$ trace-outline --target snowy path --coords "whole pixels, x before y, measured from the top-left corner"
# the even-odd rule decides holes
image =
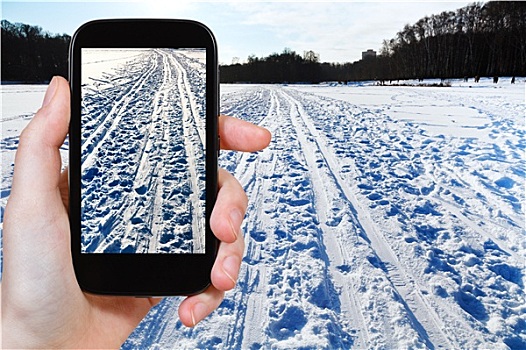
[[[263,125],[273,132],[273,141],[268,149],[253,155],[223,151],[219,162],[239,179],[249,195],[249,208],[244,227],[246,250],[237,287],[228,293],[220,308],[194,329],[186,329],[177,319],[178,298],[167,298],[155,308],[128,339],[123,348],[231,348],[235,349],[288,348],[427,348],[431,349],[474,348],[522,349],[526,347],[524,277],[525,227],[524,218],[526,159],[525,155],[524,86],[482,84],[472,89],[459,83],[450,88],[288,86],[222,85],[222,112]],[[200,113],[198,100],[203,96],[186,82],[197,78],[178,69],[197,64],[189,58],[173,61],[157,57],[158,71],[151,71],[153,82],[168,89],[156,89],[170,94],[170,80],[175,79],[188,97],[173,95],[178,104],[186,107],[187,122]],[[171,135],[169,126],[162,117],[173,105],[161,105],[144,115],[159,138],[140,141],[137,153],[145,157],[141,167],[149,168],[149,149]],[[16,149],[16,137],[9,135],[2,138],[2,152]],[[164,150],[174,156],[188,148],[173,149],[173,144]],[[167,182],[157,182],[157,193],[166,193]],[[169,168],[158,169],[159,179],[169,174]],[[142,90],[141,96],[162,97]],[[167,65],[173,68],[167,75],[161,75]],[[101,82],[101,88],[112,85]]]
[[[189,67],[198,63],[180,52],[176,53],[166,50],[149,50],[134,58],[122,68],[105,73],[102,78],[94,79],[84,86],[85,92],[83,110],[86,130],[82,146],[83,172],[83,211],[85,225],[83,233],[83,250],[90,252],[204,252],[204,237],[191,232],[204,232],[204,199],[200,195],[205,187],[203,131],[198,129],[203,126],[204,113],[197,106],[204,101],[204,75],[204,66]],[[104,173],[98,172],[101,167],[111,170]],[[200,90],[192,92],[190,85]],[[202,99],[197,104],[195,95]],[[98,196],[102,192],[108,196]]]
[[[499,138],[452,134],[436,134],[420,123],[389,116],[389,108],[367,108],[322,95],[333,92],[320,87],[228,86],[223,98],[222,111],[267,127],[274,133],[271,147],[257,154],[222,153],[221,163],[238,177],[249,194],[249,213],[244,227],[247,247],[237,288],[228,294],[220,309],[194,330],[187,330],[172,316],[179,299],[167,299],[151,314],[143,327],[157,323],[168,324],[162,331],[138,329],[127,344],[132,345],[157,343],[160,347],[178,344],[186,348],[320,348],[426,348],[430,349],[520,347],[524,344],[523,240],[524,236],[524,178],[524,134],[519,112],[524,105],[508,102],[508,109],[503,113],[498,99],[485,105],[438,91],[428,94],[431,104],[464,102],[468,111],[477,105],[483,121],[474,131],[484,127]],[[397,98],[407,99],[421,92],[416,90],[396,94]]]

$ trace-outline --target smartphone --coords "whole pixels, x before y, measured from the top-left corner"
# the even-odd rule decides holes
[[[72,37],[69,54],[71,95],[71,118],[69,136],[69,172],[71,245],[74,268],[79,285],[85,291],[96,294],[142,296],[190,295],[203,291],[210,283],[210,274],[219,243],[211,231],[209,221],[217,191],[218,123],[218,70],[216,41],[208,27],[195,21],[159,19],[116,19],[91,21],[81,26]]]

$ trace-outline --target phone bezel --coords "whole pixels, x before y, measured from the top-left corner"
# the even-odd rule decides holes
[[[91,21],[85,24],[76,31],[71,40],[69,55],[70,64],[69,76],[71,91],[71,116],[69,136],[69,202],[71,237],[71,248],[74,268],[79,285],[85,291],[96,294],[146,296],[190,295],[201,292],[210,285],[210,273],[218,250],[218,241],[211,231],[209,222],[217,192],[218,117],[218,68],[216,40],[210,30],[201,23],[187,20],[155,19],[111,19]],[[206,48],[206,225],[205,254],[133,254],[81,253],[81,227],[80,222],[81,200],[81,53],[81,48]]]

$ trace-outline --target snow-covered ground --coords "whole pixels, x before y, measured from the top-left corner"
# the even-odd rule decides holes
[[[194,329],[185,328],[177,319],[177,306],[181,298],[167,298],[152,311],[124,344],[124,348],[375,348],[504,348],[521,349],[526,347],[526,307],[524,297],[525,224],[524,217],[526,160],[525,151],[525,85],[522,77],[512,86],[507,78],[495,85],[484,79],[478,85],[453,81],[450,88],[375,86],[371,83],[347,86],[222,85],[221,111],[263,125],[273,132],[273,141],[268,149],[253,155],[224,151],[219,163],[238,177],[249,195],[249,209],[244,226],[246,250],[237,287],[227,294],[222,306]],[[2,135],[2,154],[11,160],[17,141]],[[12,165],[4,163],[2,193],[8,193]],[[23,112],[10,113],[24,119]]]
[[[83,49],[82,54],[82,213],[82,251],[89,253],[163,253],[204,253],[205,198],[205,137],[204,133],[205,107],[205,50],[141,49]]]

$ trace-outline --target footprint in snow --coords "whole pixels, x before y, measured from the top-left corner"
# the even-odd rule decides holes
[[[147,189],[148,189],[146,185],[143,185],[139,187],[134,190],[140,195],[144,195],[147,191]]]

